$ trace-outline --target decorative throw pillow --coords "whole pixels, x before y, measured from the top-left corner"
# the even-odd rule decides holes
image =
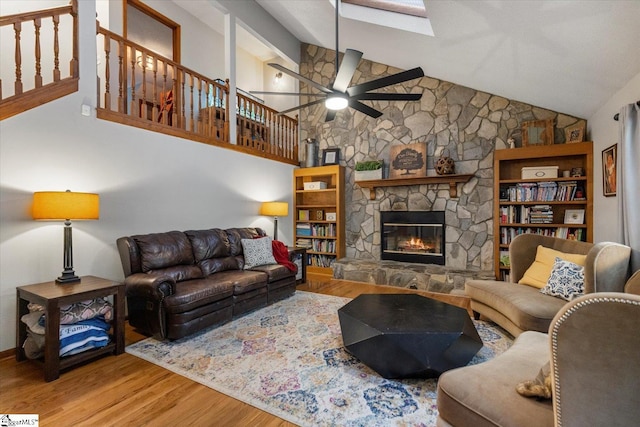
[[[562,259],[579,265],[584,266],[586,262],[586,255],[567,253],[562,252],[539,245],[537,248],[536,257],[534,261],[519,281],[518,284],[524,284],[538,288],[543,288],[547,283],[554,265],[555,259],[558,257]]]
[[[244,269],[250,269],[257,266],[271,264],[277,264],[277,263],[273,255],[272,244],[272,238],[268,236],[263,238],[251,239],[241,239],[245,263]]]
[[[584,267],[557,257],[548,282],[546,286],[541,289],[540,292],[547,295],[559,297],[569,301],[584,293]]]
[[[550,371],[550,362],[547,362],[540,370],[535,379],[523,381],[516,386],[516,391],[521,395],[527,397],[535,397],[539,399],[550,399],[552,396],[552,385]]]

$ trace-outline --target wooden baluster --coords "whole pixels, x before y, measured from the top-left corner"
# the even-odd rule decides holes
[[[198,133],[206,136],[205,118],[202,116],[207,112],[204,110],[203,97],[203,86],[204,82],[203,82],[202,78],[198,77],[198,119],[197,121]]]
[[[181,93],[182,104],[181,107],[181,128],[184,129],[186,128],[186,123],[185,102],[185,74],[184,70],[180,69],[181,84],[181,88],[182,86]]]
[[[136,71],[135,69],[137,52],[134,47],[129,47],[130,56],[131,60],[131,94],[130,115],[137,117],[140,117],[140,109],[136,105],[136,78],[135,80]]]
[[[214,107],[209,104],[209,100],[214,98],[211,93],[212,90],[210,82],[207,80],[204,81],[205,87],[205,111],[203,117],[205,133],[206,136],[211,137],[213,134],[211,126],[211,112]]]
[[[104,37],[105,63],[105,84],[104,107],[107,110],[111,110],[111,106],[110,102],[111,98],[110,91],[110,48],[111,40],[109,34],[105,34]]]
[[[14,95],[22,94],[23,90],[21,66],[21,42],[20,44],[21,36],[21,22],[14,23],[15,45],[15,71],[16,79],[14,85]]]
[[[159,118],[158,103],[159,105],[157,86],[157,74],[158,64],[157,57],[153,55],[152,62],[152,69],[153,77],[152,92],[153,100],[152,115],[151,119],[157,122]]]
[[[172,103],[173,103],[171,111],[171,118],[170,125],[174,127],[178,127],[178,109],[176,105],[176,101],[178,98],[178,84],[177,82],[178,70],[176,65],[171,65],[173,78],[172,79]]]
[[[163,78],[162,87],[161,102],[162,100],[161,107],[161,123],[167,125],[169,120],[168,116],[169,112],[167,109],[171,107],[169,107],[169,102],[173,102],[169,100],[169,94],[167,88],[167,71],[168,69],[166,61],[163,61]]]
[[[294,143],[294,149],[292,155],[292,159],[297,163],[299,163],[299,152],[300,148],[298,138],[298,131],[299,117],[297,113],[295,116],[294,131],[294,135],[293,139]]]
[[[225,113],[224,120],[225,118],[224,129],[224,141],[231,144],[229,132],[229,123],[231,115],[229,111],[229,79],[226,79],[225,82],[224,92],[225,100]]]
[[[118,43],[118,112],[124,114],[126,106],[124,95],[126,88],[126,77],[124,57],[125,49],[124,43],[121,39]]]
[[[190,98],[190,111],[189,130],[193,132],[194,130],[194,78],[193,74],[189,74],[189,78]]]
[[[73,31],[72,38],[73,36],[72,51],[72,58],[70,61],[70,73],[72,77],[77,78],[79,77],[79,22],[77,10],[77,0],[72,0],[71,3],[72,8],[71,15],[73,19]]]
[[[54,35],[53,47],[54,51],[54,60],[53,81],[57,83],[60,79],[59,58],[59,15],[53,15]]]
[[[35,67],[36,72],[35,77],[35,87],[39,89],[42,85],[41,64],[41,46],[40,39],[41,19],[39,18],[34,19],[35,39],[35,58],[36,62]]]
[[[142,75],[141,79],[142,89],[142,94],[139,107],[140,111],[140,117],[144,119],[148,119],[147,110],[147,99],[146,90],[147,86],[146,73],[147,66],[146,60],[147,58],[146,51],[142,51],[141,60]]]

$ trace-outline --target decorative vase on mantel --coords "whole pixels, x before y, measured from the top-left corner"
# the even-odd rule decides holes
[[[355,181],[359,181],[378,180],[383,178],[383,160],[374,160],[372,161],[365,161],[356,163],[354,174]]]

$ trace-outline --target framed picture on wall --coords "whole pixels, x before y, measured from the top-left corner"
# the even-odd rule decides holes
[[[602,151],[602,162],[603,184],[603,193],[605,197],[616,196],[616,191],[617,185],[616,181],[617,161],[617,144],[615,144]]]
[[[336,165],[339,163],[339,159],[340,149],[338,148],[331,148],[329,149],[324,149],[322,155],[322,164],[323,166],[330,165]]]

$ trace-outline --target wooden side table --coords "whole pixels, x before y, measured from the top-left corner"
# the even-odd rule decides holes
[[[289,257],[290,261],[297,265],[298,269],[296,276],[296,283],[298,284],[306,282],[306,248],[296,247],[288,247]]]
[[[46,317],[45,330],[44,371],[45,381],[49,382],[59,378],[60,371],[77,365],[105,354],[120,354],[124,352],[125,290],[124,284],[92,276],[83,276],[78,283],[58,285],[54,281],[17,287],[17,308],[16,360],[21,361],[27,359],[22,347],[27,335],[27,329],[25,324],[20,320],[23,315],[29,313],[28,306],[30,302],[42,305],[45,309]],[[100,297],[107,297],[113,295],[113,308],[112,331],[110,342],[104,347],[85,351],[78,354],[60,358],[59,354],[60,348],[60,307],[71,304]]]

